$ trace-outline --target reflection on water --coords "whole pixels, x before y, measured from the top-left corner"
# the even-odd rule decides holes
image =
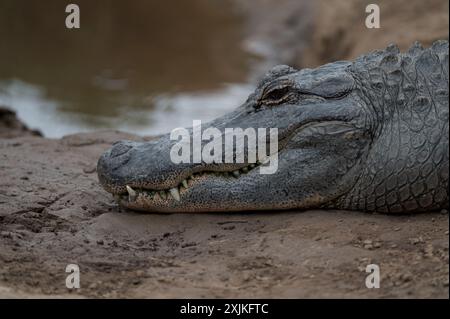
[[[124,1],[102,0],[98,1],[82,0],[76,1],[81,11],[81,29],[69,30],[65,28],[65,1],[55,0],[48,1],[2,0],[0,6],[0,103],[17,110],[20,117],[31,127],[40,129],[46,136],[57,137],[65,134],[102,128],[115,128],[143,134],[161,133],[174,127],[190,125],[193,119],[207,120],[227,112],[241,103],[250,91],[248,85],[238,84],[246,82],[252,58],[241,49],[241,21],[233,12],[228,1],[192,0],[173,0],[169,2],[144,0]]]
[[[45,96],[44,91],[39,87],[15,80],[3,85],[0,89],[0,105],[12,105],[21,119],[31,127],[38,127],[46,137],[58,137],[77,132],[90,131],[101,128],[111,128],[143,135],[153,135],[166,132],[176,127],[192,126],[192,119],[198,119],[205,122],[226,113],[244,101],[253,88],[247,84],[224,85],[221,89],[208,91],[194,92],[181,92],[174,94],[163,94],[152,97],[151,103],[152,107],[148,109],[139,107],[117,106],[115,117],[99,112],[94,113],[73,111],[69,112],[61,107],[61,101],[51,100]]]

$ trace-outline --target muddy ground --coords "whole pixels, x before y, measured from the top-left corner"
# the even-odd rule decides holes
[[[9,113],[3,110],[0,114],[0,297],[142,297],[146,298],[175,297],[289,297],[401,298],[424,297],[449,298],[448,212],[393,216],[341,211],[289,211],[222,214],[142,214],[119,209],[98,183],[95,168],[98,156],[116,140],[142,138],[112,131],[68,136],[61,139],[47,139],[30,132]],[[426,44],[438,38],[448,38],[448,0],[424,1],[397,1],[382,12],[382,30],[361,30],[361,5],[353,6],[345,0],[322,1],[315,11],[315,23],[308,48],[296,45],[297,33],[275,32],[275,46],[285,62],[298,66],[311,66],[336,59],[349,58],[371,49],[384,47],[388,42],[399,42],[403,49],[414,40],[421,40]],[[81,289],[69,290],[65,287],[65,266],[72,263],[78,264],[81,272]],[[381,288],[368,290],[365,285],[365,267],[372,263],[379,264],[381,273]],[[271,15],[291,29],[311,22],[291,18],[302,16],[288,5],[285,16]]]
[[[98,156],[118,138],[141,139],[118,131],[92,134],[78,134],[59,139],[50,139],[34,136],[0,139],[0,297],[45,297],[49,296],[90,297],[286,297],[431,297],[448,298],[448,213],[393,216],[340,211],[324,211],[216,214],[143,214],[119,209],[98,183],[95,168]],[[71,263],[79,264],[81,274],[81,289],[69,291],[65,286],[65,266]],[[381,272],[381,289],[365,288],[365,266],[371,263],[379,264]]]

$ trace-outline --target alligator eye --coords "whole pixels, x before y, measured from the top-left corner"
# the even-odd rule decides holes
[[[262,103],[270,105],[280,103],[284,101],[289,97],[291,92],[289,87],[285,86],[280,88],[273,89],[263,94],[261,101]]]

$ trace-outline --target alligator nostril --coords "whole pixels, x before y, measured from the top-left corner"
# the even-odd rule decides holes
[[[132,148],[132,146],[119,142],[120,143],[116,143],[113,147],[110,154],[110,157],[113,158],[117,157],[126,153]]]

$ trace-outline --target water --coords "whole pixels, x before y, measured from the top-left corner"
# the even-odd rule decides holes
[[[32,128],[38,128],[46,137],[57,137],[76,132],[113,128],[143,135],[163,133],[180,126],[190,126],[193,119],[209,120],[228,112],[243,102],[252,89],[249,78],[258,59],[243,49],[242,18],[237,15],[228,1],[192,0],[153,1],[145,0],[123,1],[77,1],[81,11],[81,29],[71,30],[65,28],[65,2],[56,0],[45,1],[11,0],[1,0],[0,6],[0,103],[17,111],[19,118]]]

